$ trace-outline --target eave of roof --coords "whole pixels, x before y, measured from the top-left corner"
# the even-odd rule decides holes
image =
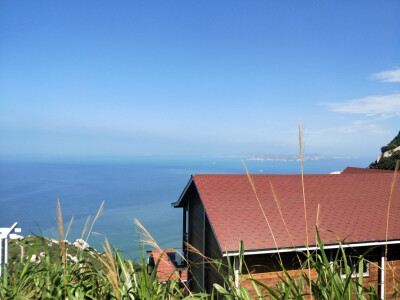
[[[194,179],[193,174],[185,187],[179,198],[176,202],[171,203],[171,204],[174,208],[183,207],[182,202],[185,196],[187,191],[190,187],[191,185],[195,185],[194,186],[201,202],[204,207],[204,203],[202,202],[200,194],[198,192]],[[219,251],[223,254],[223,252],[221,248],[221,246],[218,240],[218,236],[216,234],[212,224],[207,214],[207,212],[205,212],[205,216],[207,219],[210,225],[211,231],[212,231],[215,238],[216,239]]]
[[[395,240],[391,241],[388,241],[361,243],[343,244],[325,245],[322,247],[326,250],[331,249],[338,249],[339,247],[346,248],[368,247],[372,247],[388,245],[400,244],[400,240]],[[300,247],[298,248],[274,249],[254,250],[244,251],[244,255],[250,255],[269,254],[280,253],[291,252],[306,251],[307,247]],[[230,251],[223,254],[224,257],[230,257],[239,255],[239,251]],[[315,245],[308,247],[308,251],[314,251],[312,250],[320,249],[320,247]]]
[[[176,202],[171,203],[171,206],[176,208],[179,207],[183,207],[181,206],[181,202],[182,202],[185,195],[190,186],[193,182],[193,175],[191,175],[191,177],[184,189],[180,196]]]

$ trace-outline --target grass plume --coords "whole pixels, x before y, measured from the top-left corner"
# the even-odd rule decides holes
[[[304,159],[303,148],[302,133],[301,122],[300,117],[298,122],[299,138],[299,149],[300,155],[299,155],[301,170],[301,176],[302,192],[303,202],[304,214],[305,224],[306,244],[307,254],[308,258],[310,256],[309,245],[308,226],[307,213],[306,196],[305,192],[304,173]],[[310,260],[307,260],[308,266],[308,270],[309,278],[311,278],[311,271]],[[310,292],[312,292],[311,289]],[[312,299],[312,294],[311,297]]]
[[[104,201],[103,201],[99,208],[99,209],[92,223],[89,231],[86,238],[86,242],[87,242],[89,238],[92,231],[94,225],[101,214],[103,209],[104,203]]]
[[[106,275],[110,282],[113,287],[116,297],[119,300],[120,298],[120,293],[118,275],[114,258],[111,248],[107,239],[106,237],[105,239],[105,244],[103,248],[105,252],[106,260],[99,256],[99,260],[103,263],[106,268],[108,272]]]
[[[195,247],[187,242],[184,242],[185,246],[187,247],[188,251],[196,254],[203,258],[214,270],[218,272],[218,270],[215,264],[215,261],[206,256],[200,251]],[[219,275],[221,275],[220,273]]]
[[[260,209],[262,212],[272,236],[276,249],[279,250],[276,240],[276,239],[269,221],[263,208],[259,199],[255,185],[252,178],[251,177],[245,164],[243,160],[242,163],[242,164],[244,168],[248,179],[253,191]],[[283,265],[282,259],[280,253],[281,252],[278,252],[278,256],[281,264]]]
[[[60,246],[62,261],[64,275],[63,279],[64,285],[64,298],[66,298],[66,282],[67,256],[65,244],[65,240],[63,223],[62,212],[60,202],[58,198],[57,200],[57,219],[58,227],[60,235]]]
[[[66,241],[69,234],[72,224],[74,220],[74,214],[71,218],[71,219],[67,228],[67,230],[65,234],[65,239]]]
[[[137,232],[139,239],[141,242],[156,249],[161,250],[160,246],[158,244],[155,240],[142,224],[141,225],[140,221],[135,218],[134,221],[135,225],[140,229]]]
[[[81,238],[79,239],[83,239],[88,228],[88,226],[91,216],[89,215],[86,220],[84,227],[82,231]]]
[[[158,244],[152,236],[147,230],[141,223],[138,219],[135,218],[134,221],[135,225],[140,229],[137,232],[140,242],[151,247],[161,251],[162,250]],[[190,295],[192,295],[192,293],[186,284],[181,277],[179,273],[175,269],[174,271],[175,275]],[[162,255],[164,254],[163,252],[161,256],[160,254],[160,259],[165,262],[166,259],[167,261],[166,255]]]
[[[293,240],[289,230],[286,223],[285,219],[282,212],[279,199],[276,194],[275,190],[271,181],[269,181],[272,194],[277,207],[286,231],[287,233],[293,248],[295,249],[296,248]],[[302,263],[300,258],[297,252],[296,251],[296,255],[299,262],[300,267]]]

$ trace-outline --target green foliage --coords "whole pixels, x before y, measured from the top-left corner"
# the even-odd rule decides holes
[[[240,242],[239,249],[239,256],[235,257],[232,265],[229,259],[227,260],[229,273],[225,272],[221,262],[217,262],[218,269],[224,280],[223,287],[215,282],[214,287],[215,291],[212,291],[211,299],[217,296],[222,296],[226,299],[232,299],[230,300],[239,299],[252,299],[248,290],[244,287],[236,286],[235,282],[241,282],[243,273],[242,272],[243,267],[245,267],[244,260],[244,249],[243,242]],[[239,272],[236,274],[234,266],[237,265]],[[253,284],[256,289],[258,289],[257,285]],[[229,274],[233,274],[230,278]]]
[[[0,285],[0,299],[142,299],[214,299],[218,298],[251,300],[252,297],[246,287],[235,284],[247,280],[251,281],[258,299],[308,299],[311,291],[314,299],[379,299],[378,295],[373,286],[363,287],[363,267],[367,253],[349,259],[342,245],[338,248],[333,261],[329,260],[321,240],[317,232],[319,247],[318,251],[310,252],[309,256],[302,252],[297,253],[303,257],[303,264],[297,276],[293,276],[281,265],[284,276],[279,276],[280,281],[276,288],[272,289],[261,282],[253,279],[244,260],[244,247],[241,241],[239,248],[239,254],[233,261],[227,260],[227,266],[222,265],[221,261],[212,261],[224,279],[222,285],[214,284],[213,290],[209,294],[203,293],[194,295],[189,293],[178,279],[171,279],[164,284],[159,284],[156,271],[161,260],[157,261],[152,272],[148,274],[143,249],[141,266],[123,259],[122,255],[114,249],[111,258],[104,254],[93,251],[82,251],[72,247],[67,247],[67,252],[74,252],[79,261],[68,260],[65,272],[60,250],[49,246],[49,240],[38,237],[20,241],[20,244],[27,245],[23,264],[14,264],[11,272],[7,273]],[[308,262],[317,273],[317,277],[309,278],[307,274]],[[39,263],[30,261],[34,253],[44,253]],[[106,266],[110,259],[115,263],[115,274],[113,274]],[[115,275],[117,279],[118,294],[109,279]],[[360,275],[357,279],[352,277],[357,269]],[[12,257],[20,259],[14,252]],[[235,273],[235,264],[239,272]],[[242,274],[249,274],[246,278]]]
[[[252,283],[255,290],[257,299],[309,299],[311,292],[314,299],[328,300],[333,299],[380,299],[373,285],[364,288],[363,268],[368,252],[351,258],[346,254],[345,249],[341,243],[332,262],[329,260],[325,250],[324,245],[317,232],[319,250],[311,252],[309,256],[302,252],[297,253],[305,257],[300,271],[297,276],[293,276],[280,264],[284,277],[277,274],[280,280],[276,288],[274,289],[254,279],[249,272],[244,260],[243,244],[240,243],[239,256],[235,258],[235,262],[239,266],[238,270],[239,282],[242,282],[243,269],[246,270],[250,277],[249,279]],[[223,287],[217,284],[213,284],[217,294],[227,299],[238,300],[244,300],[253,299],[246,288],[235,285],[235,275],[231,278],[224,274],[225,282]],[[315,270],[317,274],[316,279],[309,278],[307,274],[308,262],[310,263],[311,268]],[[229,273],[235,274],[233,266],[228,261]],[[359,276],[355,279],[353,275],[357,269]]]
[[[318,232],[317,233],[319,248],[318,252],[314,252],[307,259],[311,261],[311,266],[315,269],[318,275],[316,281],[308,279],[305,272],[304,277],[311,288],[313,296],[317,299],[378,299],[379,297],[373,286],[368,287],[364,287],[363,270],[368,252],[358,256],[350,257],[346,254],[345,249],[341,243],[333,261],[329,261],[325,252],[324,245],[320,239]],[[353,278],[353,274],[357,273],[359,277]]]
[[[394,153],[389,157],[383,157],[377,162],[371,163],[369,167],[371,169],[376,169],[391,170],[395,170],[396,161],[399,160],[400,160],[400,149],[399,151],[392,152]]]
[[[400,151],[396,151],[392,153],[389,157],[383,157],[383,153],[394,149],[400,146],[400,131],[396,136],[388,145],[384,146],[381,148],[382,156],[379,161],[380,162],[376,161],[370,164],[369,168],[372,169],[394,170],[395,170],[396,160],[400,160]]]
[[[21,268],[22,264],[27,258],[32,248],[35,247],[35,252],[32,254],[36,256],[36,261],[43,260],[43,255],[48,255],[52,258],[57,257],[60,253],[60,246],[58,241],[49,239],[39,236],[35,236],[27,236],[20,240],[17,239],[13,240],[9,240],[9,258],[10,264],[8,270],[11,274],[14,273],[16,268]],[[66,243],[66,249],[71,258],[75,258],[78,252],[82,257],[82,258],[94,264],[97,268],[101,268],[101,262],[95,257],[100,254],[94,249],[90,247],[82,251],[77,248],[71,243]],[[135,264],[137,268],[139,265]]]
[[[400,131],[396,136],[387,146],[383,146],[381,149],[382,154],[383,153],[387,151],[395,149],[395,148],[400,146]]]
[[[10,266],[4,277],[0,282],[0,299],[115,299],[182,299],[189,297],[179,280],[171,279],[165,284],[158,284],[157,271],[159,260],[152,273],[148,274],[146,265],[144,261],[144,251],[142,251],[142,265],[124,259],[120,253],[114,249],[110,257],[105,253],[99,253],[93,249],[87,250],[80,250],[67,243],[67,254],[71,253],[78,261],[68,259],[65,267],[63,263],[62,254],[57,244],[41,237],[29,237],[19,241],[11,241],[10,246]],[[204,294],[190,295],[190,299],[200,299],[206,297],[205,293]],[[115,275],[117,286],[117,291],[111,282]],[[22,263],[20,263],[21,253],[17,251],[23,247]],[[107,265],[115,265],[115,272],[107,267]],[[39,259],[30,261],[35,254]]]

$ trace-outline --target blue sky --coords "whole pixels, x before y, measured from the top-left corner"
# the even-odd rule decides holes
[[[387,144],[400,129],[400,1],[167,1],[36,1],[1,1],[0,6],[0,156],[97,156],[125,156],[149,154],[185,154],[298,153],[297,118],[302,120],[305,152],[350,156],[377,156],[381,146]]]

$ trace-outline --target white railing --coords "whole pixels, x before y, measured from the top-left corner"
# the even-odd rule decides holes
[[[0,228],[0,277],[3,276],[4,272],[3,272],[6,267],[7,269],[8,263],[8,239],[12,238],[14,237],[16,232],[21,232],[21,229],[16,227],[18,223],[16,222],[9,228]]]

